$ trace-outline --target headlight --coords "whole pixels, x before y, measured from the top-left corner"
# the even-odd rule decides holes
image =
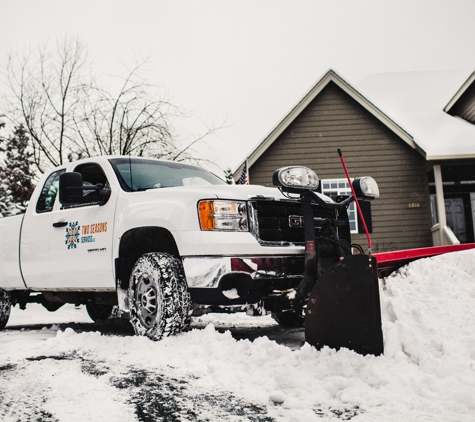
[[[318,188],[319,184],[318,178],[315,172],[308,168],[300,166],[293,166],[291,167],[287,167],[276,170],[273,175],[273,184],[276,186],[282,186],[283,188],[298,189],[307,189],[314,190]]]
[[[361,177],[363,178],[358,178],[353,181],[353,185],[357,198],[361,200],[371,201],[372,200],[379,197],[379,189],[377,184],[375,180],[371,177]]]
[[[248,231],[248,222],[246,202],[242,201],[222,201],[207,200],[199,202],[198,209],[200,224],[202,230],[240,231]]]

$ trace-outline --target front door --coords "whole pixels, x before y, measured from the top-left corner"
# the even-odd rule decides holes
[[[472,223],[475,223],[475,193],[470,193],[470,201],[472,216]],[[475,239],[475,224],[472,224],[473,228],[473,229],[474,241]]]
[[[467,236],[466,221],[464,207],[464,202],[462,197],[445,197],[445,205],[447,224],[451,229],[457,238],[461,243],[467,243]]]

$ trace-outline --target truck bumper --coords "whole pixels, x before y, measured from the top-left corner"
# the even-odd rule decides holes
[[[208,256],[192,257],[183,257],[183,263],[189,289],[193,302],[197,304],[216,305],[228,305],[251,304],[259,302],[275,292],[290,289],[296,286],[302,280],[304,269],[304,255],[293,255],[289,256],[229,257],[212,257]]]

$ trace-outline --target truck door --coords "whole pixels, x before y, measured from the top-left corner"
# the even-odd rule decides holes
[[[39,287],[49,283],[50,273],[49,259],[50,255],[49,246],[52,229],[52,214],[59,187],[59,176],[66,170],[62,169],[51,173],[46,179],[42,187],[38,186],[37,189],[41,189],[39,196],[31,202],[26,213],[21,230],[20,249],[20,253],[21,271],[26,285],[30,288]]]
[[[55,207],[52,213],[52,218],[50,242],[50,267],[51,271],[49,279],[49,288],[74,289],[88,289],[115,288],[113,273],[112,243],[113,235],[113,222],[117,193],[117,189],[112,189],[102,168],[96,162],[78,165],[73,171],[82,173],[84,185],[95,185],[99,183],[103,184],[106,189],[111,189],[111,194],[106,203],[100,201],[94,189],[83,191],[84,200],[82,204],[71,206]]]

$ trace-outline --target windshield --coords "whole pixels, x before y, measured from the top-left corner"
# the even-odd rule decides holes
[[[109,160],[113,166],[122,188],[126,191],[142,191],[150,189],[184,186],[211,185],[221,185],[226,183],[215,175],[201,168],[180,163],[150,159],[125,158],[115,158]]]

